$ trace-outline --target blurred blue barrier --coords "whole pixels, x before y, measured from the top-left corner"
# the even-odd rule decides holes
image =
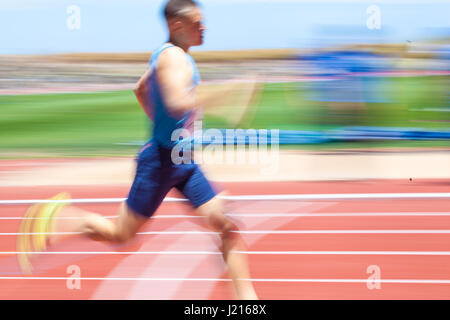
[[[251,144],[264,143],[268,144],[277,143],[281,145],[298,144],[314,144],[328,142],[341,142],[373,140],[450,140],[450,131],[434,131],[415,128],[396,128],[374,127],[344,127],[342,128],[326,131],[307,131],[285,130],[279,130],[278,134],[274,131],[268,130],[261,131],[255,130],[250,133],[240,132],[236,133],[233,137],[223,138],[217,138],[212,136],[200,142],[204,145],[210,145],[243,144],[247,145]],[[222,137],[226,137],[226,130],[220,130]]]
[[[357,50],[337,50],[317,53],[300,57],[298,58],[309,63],[310,67],[314,68],[316,77],[322,78],[322,81],[315,81],[308,83],[309,88],[308,93],[308,99],[312,101],[329,102],[368,103],[385,103],[390,102],[386,90],[385,77],[373,76],[392,69],[387,58],[381,55]]]
[[[286,130],[232,130],[228,132],[224,129],[214,129],[214,131],[205,130],[203,134],[203,140],[196,142],[203,145],[244,145],[265,144],[269,145],[278,143],[280,145],[315,144],[330,142],[372,141],[401,140],[450,140],[450,131],[435,131],[416,128],[371,127],[358,127],[346,127],[325,131],[308,131]],[[144,141],[133,141],[128,143],[116,143],[122,145],[143,145]],[[234,133],[231,136],[230,132]]]

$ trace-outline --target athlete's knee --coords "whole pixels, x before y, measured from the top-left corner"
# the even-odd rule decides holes
[[[120,210],[120,214],[118,219],[115,223],[115,228],[113,237],[113,241],[119,243],[124,243],[134,238],[136,234],[139,229],[147,220],[140,216],[126,205],[124,202]]]
[[[231,221],[230,218],[224,215],[221,210],[212,210],[206,214],[207,219],[209,224],[215,231],[223,234],[227,234],[237,228],[236,224]]]
[[[221,234],[222,241],[234,238],[237,234],[238,230],[237,224],[224,214],[223,204],[220,198],[215,198],[209,202],[201,207],[200,214],[205,217],[211,229]]]
[[[112,240],[117,243],[123,243],[127,242],[132,239],[135,235],[134,233],[125,231],[116,230],[116,232],[115,232]]]
[[[223,258],[227,262],[229,255],[233,250],[237,250],[241,249],[241,242],[240,237],[238,232],[239,230],[236,224],[229,220],[226,220],[223,224],[220,230],[221,244],[220,248],[222,252]]]
[[[236,246],[240,238],[239,233],[239,229],[237,225],[232,221],[228,219],[226,219],[221,225],[218,231],[220,235],[220,237],[222,241],[222,250],[225,253],[232,249],[232,248]]]
[[[237,235],[237,234],[239,230],[238,226],[233,222],[232,221],[227,219],[223,224],[221,227],[220,232],[222,235],[222,237],[226,237],[229,238]]]

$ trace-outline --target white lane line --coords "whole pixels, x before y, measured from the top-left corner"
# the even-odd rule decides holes
[[[243,234],[305,234],[429,234],[450,234],[450,230],[247,230],[243,231],[239,231],[238,233]]]
[[[140,232],[136,234],[141,235],[182,235],[186,234],[195,235],[202,234],[200,235],[206,234],[216,235],[220,234],[218,232],[200,231],[156,231],[152,232]],[[0,233],[0,236],[24,235],[70,235],[83,234],[80,232],[57,232],[41,233],[37,232],[35,233]]]
[[[411,230],[396,229],[388,230],[335,230],[329,229],[331,230],[255,230],[233,231],[232,232],[243,234],[450,234],[450,230],[435,230],[431,229],[427,230],[419,230],[417,229]],[[199,234],[219,234],[218,232],[206,231],[151,231],[147,232],[138,232],[137,235],[169,235],[190,234],[194,235]],[[81,234],[81,232],[61,232],[41,233],[0,233],[0,236],[25,235],[70,235]]]
[[[18,200],[0,200],[0,205],[5,205],[28,204],[51,203],[71,203],[75,204],[100,203],[116,203],[123,202],[127,198],[93,198],[91,199],[81,199],[59,200],[52,200],[46,199],[44,200],[40,199]],[[176,201],[185,201],[185,199],[165,198],[164,200],[169,202]]]
[[[450,198],[450,193],[349,193],[347,194],[303,194],[281,195],[259,195],[237,196],[226,196],[220,197],[226,200],[295,200],[307,200],[312,199],[331,200],[338,199],[336,200],[345,199],[370,199],[411,198]]]
[[[360,217],[381,216],[450,216],[450,212],[396,212],[388,213],[390,212],[376,213],[378,212],[370,213],[317,213],[311,212],[313,213],[266,213],[244,214],[227,214],[227,216],[236,217],[313,217],[355,217],[362,216]]]
[[[233,252],[251,255],[397,255],[418,256],[416,255],[425,256],[450,256],[450,251],[233,251]],[[218,251],[136,251],[127,252],[115,251],[76,251],[42,252],[27,252],[5,251],[0,253],[0,255],[25,254],[32,255],[36,254],[41,255],[221,255],[222,253]]]
[[[248,195],[226,196],[220,196],[218,197],[225,200],[240,201],[263,200],[333,200],[356,199],[418,199],[422,198],[426,199],[435,198],[450,198],[450,193],[349,193],[345,194],[296,194],[260,195]],[[0,205],[47,203],[53,202],[56,203],[113,203],[125,201],[127,198],[94,198],[90,199],[81,199],[59,200],[42,200],[38,199],[28,200],[0,200]],[[168,202],[183,202],[188,201],[187,199],[166,197],[163,201]]]
[[[46,219],[48,218],[38,217],[0,217],[0,220],[37,220]],[[78,220],[84,218],[82,217],[55,217],[52,219],[57,220]],[[116,218],[119,216],[103,216],[104,218],[108,218],[108,219],[112,218]],[[156,215],[155,217],[152,218],[156,218]]]
[[[230,282],[232,279],[212,278],[150,278],[144,277],[140,278],[130,277],[123,278],[115,277],[0,277],[0,280],[83,280],[106,281],[179,281],[202,282],[206,281],[211,282]],[[316,282],[325,283],[366,283],[372,280],[364,279],[241,279],[241,281],[264,282],[307,282],[312,283]],[[385,283],[419,284],[450,284],[450,280],[444,279],[379,279],[372,282]]]
[[[405,217],[414,216],[450,216],[450,212],[387,212],[379,213],[375,212],[373,213],[249,213],[235,214],[231,213],[225,215],[227,216],[232,217],[255,218],[266,217],[308,217],[312,218],[317,217],[360,217],[393,216],[407,216]],[[193,215],[162,214],[153,216],[152,219],[202,219],[204,217]],[[0,220],[35,220],[46,219],[41,217],[0,217]],[[77,220],[83,217],[56,217],[55,220]],[[116,215],[114,216],[102,216],[109,219],[119,217]]]

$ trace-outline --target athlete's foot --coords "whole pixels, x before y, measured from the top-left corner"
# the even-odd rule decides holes
[[[244,295],[243,296],[243,297],[239,299],[242,300],[259,300],[259,299],[255,292],[253,291],[254,292],[250,292]]]
[[[255,290],[248,290],[250,291],[246,292],[242,300],[259,300],[258,296],[256,294]]]
[[[252,284],[246,284],[244,288],[241,283],[241,287],[237,293],[238,299],[241,300],[259,300],[259,299],[254,289]]]
[[[34,205],[28,209],[20,226],[17,241],[17,247],[19,266],[24,274],[31,274],[33,267],[30,260],[34,252],[41,252],[46,250],[49,244],[50,234],[55,232],[55,219],[60,211],[68,203],[61,203],[52,202],[44,204],[38,204]],[[70,195],[66,193],[60,193],[48,200],[70,200]]]

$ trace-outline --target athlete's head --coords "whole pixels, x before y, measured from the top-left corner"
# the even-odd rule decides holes
[[[203,33],[206,28],[203,24],[203,15],[198,3],[193,0],[169,0],[164,8],[164,14],[169,30],[171,40],[174,40],[188,47],[201,45],[203,42]]]

